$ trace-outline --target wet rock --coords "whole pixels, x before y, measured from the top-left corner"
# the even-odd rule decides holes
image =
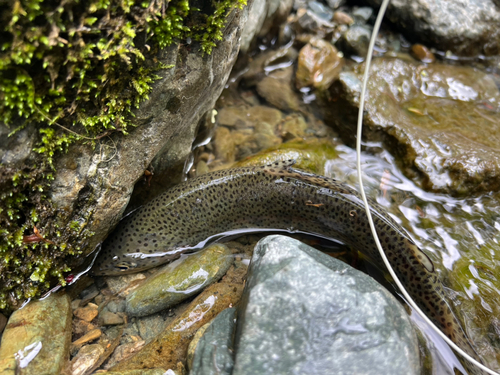
[[[236,308],[230,308],[223,311],[216,317],[205,331],[197,345],[195,351],[192,365],[190,375],[231,375],[234,363],[233,356],[233,337],[235,326]]]
[[[73,353],[80,349],[84,344],[88,343],[97,339],[101,337],[102,333],[103,332],[99,329],[93,329],[93,330],[71,343],[71,352]]]
[[[273,150],[267,150],[257,154],[249,158],[236,163],[235,167],[255,166],[272,164],[277,161],[284,161],[292,159],[296,160],[295,167],[313,172],[319,174],[325,174],[325,163],[329,160],[335,159],[337,155],[335,148],[336,144],[329,140],[324,140],[313,139],[306,141],[301,140],[291,141],[283,144]]]
[[[351,16],[344,12],[338,11],[334,13],[333,20],[337,23],[341,25],[351,25],[354,23],[354,19]]]
[[[418,41],[445,51],[449,50],[459,55],[472,56],[480,54],[491,55],[498,55],[500,51],[500,30],[498,26],[500,22],[500,9],[496,0],[439,0],[435,1],[421,0],[408,1],[404,0],[392,0],[389,5],[387,13],[387,18],[401,29],[409,40],[414,40],[418,35]],[[369,0],[373,4],[380,5],[381,0]]]
[[[93,324],[89,322],[79,319],[73,319],[72,326],[72,330],[74,335],[78,337],[82,337],[81,336],[86,334],[90,331],[96,328],[97,327]]]
[[[219,244],[215,244],[210,246],[204,250],[188,256],[183,256],[178,260],[169,264],[150,278],[143,284],[128,296],[126,300],[126,311],[129,316],[145,316],[168,308],[201,291],[209,285],[219,280],[226,272],[233,262],[233,259],[230,251],[225,245]]]
[[[151,182],[151,190],[164,186],[164,180],[171,177],[167,172],[174,166],[157,164],[155,159],[159,159],[180,141],[174,136],[178,134],[193,135],[185,128],[194,129],[203,115],[212,108],[223,89],[239,51],[242,30],[247,20],[247,7],[233,9],[225,18],[226,23],[218,45],[209,56],[198,47],[174,44],[157,53],[158,62],[169,67],[155,73],[162,79],[155,81],[148,101],[142,103],[131,118],[133,125],[129,135],[125,136],[116,131],[110,138],[99,140],[101,147],[94,147],[89,144],[73,145],[68,152],[57,156],[55,162],[55,179],[48,190],[44,192],[53,202],[59,213],[50,223],[40,222],[41,227],[48,226],[60,228],[62,238],[74,238],[74,227],[70,223],[83,220],[85,229],[91,232],[91,236],[81,236],[81,243],[68,243],[71,248],[81,248],[83,255],[77,259],[61,259],[59,263],[74,266],[83,261],[86,255],[95,249],[119,221],[130,199],[135,183],[141,179],[147,166],[155,163],[155,175]],[[13,137],[6,139],[2,136],[0,160],[16,158],[16,165],[34,165],[40,162],[39,155],[33,152],[32,135],[38,133],[30,125],[26,130]],[[4,134],[9,131],[4,124],[0,124],[0,132]],[[186,142],[185,156],[191,149],[191,144]],[[26,275],[26,283],[30,282],[31,270]],[[185,160],[178,160],[178,164],[183,164]],[[22,159],[29,156],[35,160]]]
[[[187,358],[186,362],[189,369],[192,369],[193,360],[195,351],[198,343],[201,338],[208,327],[209,327],[213,320],[211,322],[207,323],[197,330],[193,338],[188,347]]]
[[[107,277],[106,282],[110,290],[113,294],[121,297],[125,297],[138,287],[143,281],[146,277],[144,274],[140,273],[133,274],[113,277]]]
[[[369,20],[373,13],[373,9],[369,7],[361,7],[356,9],[352,12],[352,16],[356,19],[361,23],[365,23]]]
[[[432,63],[435,61],[435,57],[433,53],[426,47],[420,44],[413,44],[411,48],[411,52],[412,56],[416,58],[416,59],[425,63]]]
[[[281,134],[286,137],[286,136],[290,135],[295,138],[304,136],[308,127],[306,121],[302,115],[294,115],[286,117],[281,125]]]
[[[59,374],[68,359],[71,339],[71,308],[69,296],[63,294],[53,294],[42,300],[30,302],[23,308],[14,312],[10,317],[3,333],[0,348],[0,373],[18,373],[22,370],[22,374],[28,375],[49,374]]]
[[[291,80],[293,72],[293,68],[291,67],[282,70],[274,72],[260,81],[257,85],[257,93],[261,96],[270,104],[284,111],[298,111],[301,106],[301,101],[297,94],[293,89],[291,84]]]
[[[139,351],[143,348],[146,342],[143,339],[138,341],[124,344],[117,347],[113,353],[112,357],[109,360],[104,369],[108,369],[112,367],[116,364],[130,357]]]
[[[499,190],[500,186],[500,161],[498,157],[500,141],[500,93],[493,79],[488,75],[472,68],[437,64],[426,66],[407,59],[382,58],[374,60],[368,86],[364,124],[364,134],[367,139],[383,141],[390,152],[397,156],[407,176],[416,180],[426,189],[457,195]],[[331,88],[331,95],[337,99],[326,106],[325,118],[334,122],[346,142],[353,142],[359,97],[363,65],[355,71],[342,73],[339,79]]]
[[[98,306],[92,303],[89,303],[88,305],[84,307],[80,307],[74,310],[73,313],[78,318],[87,322],[91,322],[98,314]]]
[[[108,311],[104,310],[99,314],[99,318],[102,323],[102,325],[106,326],[107,325],[119,325],[124,323],[124,321],[123,317],[115,313]]]
[[[78,353],[72,360],[70,366],[72,375],[83,375],[91,368],[95,365],[105,350],[104,347],[98,344],[91,344],[84,347],[80,349]]]
[[[213,141],[215,148],[215,152],[216,158],[229,162],[234,162],[236,153],[235,144],[234,140],[231,135],[231,131],[225,127],[218,127],[215,131]]]
[[[340,7],[344,2],[344,0],[327,0],[326,2],[331,9],[336,9]]]
[[[192,301],[184,313],[172,322],[161,335],[147,345],[138,353],[131,358],[120,363],[110,370],[117,371],[136,369],[171,368],[173,364],[185,361],[188,346],[195,332],[202,326],[211,320],[220,312],[229,306],[234,305],[239,301],[243,287],[244,270],[231,268],[221,282],[211,285]]]
[[[334,25],[332,23],[318,15],[313,11],[309,9],[297,12],[298,19],[297,21],[301,28],[305,31],[314,33],[323,31],[321,29],[332,29]]]
[[[331,20],[333,16],[333,11],[321,3],[316,1],[309,1],[307,5],[310,10],[314,12],[317,16],[327,21]]]
[[[217,120],[219,124],[227,127],[232,127],[238,124],[243,127],[247,120],[247,108],[238,106],[229,106],[220,109],[217,116]]]
[[[152,315],[141,318],[136,321],[137,328],[141,337],[148,342],[159,334],[164,330],[165,326],[165,321],[161,316],[157,315]]]
[[[449,287],[459,293],[454,297],[460,305],[460,309],[466,332],[473,343],[476,351],[489,367],[496,371],[500,371],[500,342],[498,338],[500,330],[500,303],[499,299],[500,291],[500,236],[496,235],[479,248],[473,247],[468,251],[467,256],[463,256],[453,264],[453,268],[447,278]]]
[[[248,19],[245,25],[241,38],[241,52],[247,52],[254,39],[258,36],[262,37],[269,33],[270,29],[277,26],[281,23],[285,21],[293,6],[293,0],[254,0],[249,12]]]
[[[364,374],[420,374],[419,354],[416,337],[404,308],[388,291],[368,276],[340,261],[288,237],[280,236],[269,236],[260,241],[254,250],[244,295],[238,313],[234,375],[266,373],[279,374],[301,373],[314,374],[335,373]]]
[[[362,57],[366,57],[368,50],[369,41],[371,36],[372,30],[372,26],[366,25],[354,24],[342,35],[340,43],[346,51],[352,54]]]
[[[343,65],[343,60],[339,55],[337,49],[330,43],[320,39],[314,38],[300,50],[299,55],[295,82],[298,89],[308,86],[312,86],[321,90],[328,88],[333,81],[337,79]]]

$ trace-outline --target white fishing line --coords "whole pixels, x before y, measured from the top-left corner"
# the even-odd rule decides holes
[[[434,331],[452,348],[459,354],[470,362],[489,374],[494,375],[500,375],[477,361],[466,353],[453,342],[439,329],[435,325],[419,307],[408,293],[397,276],[388,260],[382,247],[371,216],[370,207],[364,190],[362,178],[361,159],[361,147],[362,125],[365,96],[370,67],[376,38],[378,34],[381,23],[390,0],[383,0],[372,33],[367,54],[360,98],[360,102],[358,115],[356,147],[357,159],[357,169],[360,193],[364,203],[369,225],[377,247],[384,262],[390,274],[405,298],[414,310],[418,312]]]

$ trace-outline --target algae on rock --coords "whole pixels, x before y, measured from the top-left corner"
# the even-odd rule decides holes
[[[209,54],[224,31],[232,32],[239,25],[236,21],[228,29],[225,21],[234,19],[234,9],[244,7],[246,0],[224,0],[208,3],[197,1],[178,0],[153,2],[112,0],[75,1],[9,0],[0,5],[2,24],[0,35],[0,253],[0,310],[10,311],[26,298],[37,296],[56,279],[64,285],[64,275],[74,264],[72,257],[80,253],[87,254],[105,235],[96,207],[102,203],[102,191],[89,186],[88,176],[73,177],[65,188],[75,190],[72,201],[60,193],[62,187],[54,192],[53,183],[60,184],[60,168],[79,174],[95,171],[94,177],[100,179],[101,189],[111,185],[93,167],[93,155],[100,155],[99,163],[109,163],[112,158],[120,159],[120,137],[149,122],[145,119],[134,117],[140,104],[148,99],[155,81],[175,78],[168,70],[174,67],[180,46],[176,48],[168,64],[169,45],[191,39],[199,42],[195,48]],[[124,203],[120,200],[110,224],[116,224]],[[119,187],[127,202],[131,188]],[[30,145],[19,152],[19,144],[24,138]],[[70,146],[75,155],[61,159]],[[140,175],[134,171],[130,178],[137,180]],[[206,89],[217,90],[219,85],[213,84]],[[97,236],[93,237],[97,225]]]

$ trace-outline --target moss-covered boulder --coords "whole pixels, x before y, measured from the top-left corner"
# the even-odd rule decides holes
[[[223,89],[239,50],[241,33],[253,0],[216,0],[211,2],[179,0],[150,2],[111,0],[75,1],[11,0],[1,4],[0,57],[0,310],[7,312],[17,307],[26,298],[37,296],[58,281],[64,284],[70,270],[75,270],[118,222],[127,205],[136,182],[142,180],[147,169],[154,169],[154,177],[142,187],[149,191],[168,182],[168,172],[184,163],[201,118],[210,110]],[[256,34],[256,29],[247,31]]]

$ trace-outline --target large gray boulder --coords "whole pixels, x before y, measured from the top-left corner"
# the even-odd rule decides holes
[[[420,374],[419,353],[415,334],[404,308],[388,291],[370,277],[342,262],[288,237],[280,236],[268,236],[259,242],[254,251],[246,286],[239,309],[236,338],[236,355],[233,375],[252,374],[374,374]]]

